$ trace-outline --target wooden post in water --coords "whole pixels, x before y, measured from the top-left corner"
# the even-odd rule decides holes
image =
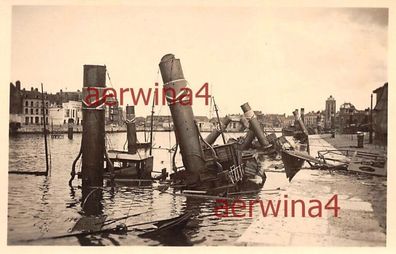
[[[369,136],[369,143],[372,144],[373,142],[373,94],[371,94],[370,111],[370,115],[369,120],[370,118]]]
[[[152,155],[153,141],[153,127],[154,119],[153,121],[154,113],[155,113],[154,110],[154,98],[153,100],[151,113],[150,130],[150,143],[149,141],[150,145],[149,153],[150,157]]]
[[[270,144],[267,139],[264,133],[258,120],[257,119],[255,114],[248,103],[246,103],[242,105],[241,106],[242,111],[243,109],[244,115],[248,120],[250,124],[250,128],[254,133],[258,140],[260,144],[263,148],[266,148],[270,146]]]
[[[69,119],[68,122],[68,139],[72,140],[73,138],[73,119]]]
[[[137,151],[137,142],[136,127],[135,122],[136,124],[135,111],[134,106],[131,106],[127,105],[126,108],[126,117],[127,133],[128,149],[128,153],[135,154]]]
[[[200,142],[198,129],[196,126],[192,109],[191,102],[185,101],[189,99],[187,89],[187,82],[184,78],[180,60],[175,58],[174,54],[168,54],[163,56],[159,65],[164,85],[164,90],[171,113],[174,125],[175,136],[179,144],[183,162],[185,168],[189,172],[187,182],[192,184],[199,182],[200,178],[199,175],[200,171],[206,167]]]
[[[44,175],[48,176],[49,170],[48,150],[47,137],[47,133],[46,114],[45,110],[46,110],[44,98],[43,85],[41,82],[42,104],[42,108],[43,122],[43,130],[45,147],[45,151],[46,169],[46,174]]]
[[[106,67],[97,65],[84,65],[84,67],[82,109],[83,117],[82,150],[82,182],[83,186],[103,186],[103,177],[105,146],[105,106],[103,97],[103,90],[106,86]]]

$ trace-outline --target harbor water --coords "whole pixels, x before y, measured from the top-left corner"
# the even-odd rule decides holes
[[[156,190],[156,183],[145,186],[138,186],[125,183],[118,183],[114,188],[106,187],[102,188],[97,213],[108,220],[122,217],[128,215],[136,215],[112,224],[123,223],[127,225],[175,217],[186,211],[192,212],[193,217],[182,232],[158,239],[147,239],[138,237],[138,232],[130,232],[126,235],[104,234],[93,235],[82,237],[72,237],[56,239],[44,239],[53,236],[67,234],[79,219],[85,215],[82,206],[81,180],[76,178],[73,182],[73,187],[68,186],[72,162],[77,155],[80,148],[81,134],[75,134],[73,140],[68,140],[66,134],[63,139],[49,139],[49,147],[51,158],[51,174],[47,177],[43,176],[21,175],[9,174],[8,213],[8,244],[13,245],[148,245],[152,246],[161,245],[234,245],[239,238],[255,218],[237,218],[233,217],[225,218],[219,218],[214,215],[215,200],[188,197],[166,193],[161,193]],[[25,134],[9,138],[9,170],[16,171],[45,171],[44,144],[42,135],[36,134]],[[165,167],[170,172],[171,153],[167,150],[175,144],[174,132],[154,132],[154,171],[160,171]],[[265,189],[283,187],[288,183],[284,174],[276,173],[267,173],[267,181],[263,190],[258,194],[262,198]],[[126,142],[126,133],[112,133],[106,135],[106,141],[107,149],[123,149]],[[182,166],[180,154],[176,156],[176,166]],[[138,132],[138,140],[144,143],[144,133]],[[239,136],[243,133],[226,134],[227,138]],[[254,199],[257,195],[252,195],[245,198]],[[221,144],[221,136],[217,142]]]

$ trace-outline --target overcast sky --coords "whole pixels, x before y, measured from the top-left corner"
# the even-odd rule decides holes
[[[295,108],[305,107],[305,111],[324,110],[326,98],[333,94],[337,101],[337,109],[343,102],[350,102],[360,109],[370,106],[370,92],[387,81],[387,49],[388,9],[316,8],[270,8],[248,7],[190,6],[170,7],[102,6],[98,7],[88,6],[49,7],[43,6],[14,6],[12,13],[12,48],[11,81],[21,80],[22,86],[28,89],[32,86],[39,87],[41,81],[48,92],[56,92],[60,89],[71,91],[82,88],[83,64],[105,64],[110,74],[114,88],[142,88],[146,90],[158,82],[162,85],[161,77],[158,73],[158,64],[163,54],[172,53],[181,60],[185,76],[192,90],[197,91],[206,81],[210,84],[221,114],[241,113],[240,105],[247,101],[254,109],[269,113],[290,113]],[[208,115],[209,106],[203,106],[203,100],[194,98],[193,107],[195,115]],[[137,115],[147,115],[150,111],[149,107],[139,104],[136,110]],[[167,106],[163,106],[160,114],[169,114]],[[156,113],[161,109],[157,106]]]

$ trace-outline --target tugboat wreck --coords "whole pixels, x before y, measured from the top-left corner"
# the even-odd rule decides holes
[[[159,64],[165,91],[171,91],[178,95],[177,100],[173,98],[171,93],[167,94],[167,102],[171,112],[177,145],[180,149],[183,163],[182,167],[173,167],[173,172],[170,176],[173,186],[183,190],[191,190],[212,195],[225,195],[229,192],[236,192],[246,190],[258,190],[262,188],[266,180],[266,175],[261,163],[258,158],[258,152],[248,150],[255,136],[261,146],[259,150],[264,154],[275,154],[285,149],[293,149],[290,144],[281,138],[272,137],[271,143],[267,138],[248,103],[241,105],[245,118],[249,121],[249,130],[243,144],[230,140],[224,145],[212,145],[225,128],[230,120],[226,118],[219,125],[219,129],[216,129],[204,139],[201,134],[195,122],[191,103],[188,103],[187,88],[188,82],[185,80],[180,61],[172,54],[164,55]],[[292,156],[291,163],[295,161]]]

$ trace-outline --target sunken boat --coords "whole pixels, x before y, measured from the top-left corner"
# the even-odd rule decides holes
[[[125,121],[127,128],[127,151],[123,150],[108,150],[105,154],[105,170],[104,177],[113,178],[117,180],[126,180],[130,179],[143,180],[151,180],[152,178],[151,174],[153,170],[153,157],[151,153],[151,142],[146,142],[142,143],[138,142],[136,133],[135,114],[134,106],[126,105],[126,121]]]
[[[261,189],[265,183],[266,177],[265,173],[255,153],[245,153],[239,149],[236,141],[221,145],[213,145],[214,141],[222,132],[222,126],[228,123],[219,123],[219,129],[214,130],[205,140],[202,136],[194,120],[194,116],[188,94],[187,82],[184,77],[180,61],[172,54],[167,54],[161,60],[159,64],[162,77],[168,105],[170,109],[174,126],[174,131],[177,142],[176,146],[180,148],[180,152],[182,157],[183,166],[179,167],[174,166],[170,177],[173,185],[185,190],[192,190],[201,191],[208,194],[218,194],[239,191],[247,189]],[[246,110],[249,117],[252,112],[246,105],[241,108]],[[267,141],[264,145],[270,145]],[[176,99],[174,95],[178,95]]]

